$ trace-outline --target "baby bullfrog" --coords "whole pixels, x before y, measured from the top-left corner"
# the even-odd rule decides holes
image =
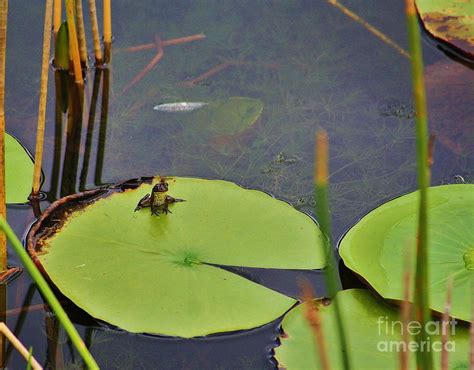
[[[140,200],[135,209],[137,211],[143,208],[150,207],[152,215],[156,215],[159,216],[161,210],[163,214],[172,213],[169,209],[167,205],[177,202],[183,202],[186,200],[172,197],[167,194],[168,188],[168,184],[163,177],[153,188],[151,194],[147,194]]]

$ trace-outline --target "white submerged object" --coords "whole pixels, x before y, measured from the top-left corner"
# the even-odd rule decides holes
[[[165,112],[188,112],[196,110],[201,108],[208,104],[209,103],[199,102],[177,102],[175,103],[171,103],[161,104],[154,107],[153,109],[158,111]]]

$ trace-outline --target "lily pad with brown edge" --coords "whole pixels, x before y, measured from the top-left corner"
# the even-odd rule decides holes
[[[19,204],[28,202],[28,197],[31,192],[34,165],[31,157],[25,148],[12,136],[6,133],[5,136],[5,152],[6,200],[7,204]]]
[[[474,195],[474,185],[467,184],[431,187],[428,191],[428,260],[429,282],[429,300],[431,309],[438,312],[443,312],[448,278],[452,276],[454,280],[451,315],[456,318],[467,321],[471,320],[471,285],[474,278]],[[341,239],[339,251],[345,265],[364,279],[384,298],[401,302],[403,295],[402,277],[405,271],[407,259],[412,261],[411,273],[414,277],[414,255],[416,247],[416,231],[418,207],[418,192],[414,192],[388,202],[368,213]]]
[[[400,352],[403,348],[401,323],[398,310],[394,307],[388,305],[368,290],[358,289],[339,291],[335,297],[341,310],[346,335],[347,351],[351,368],[355,369],[376,370],[382,369],[395,370],[400,369]],[[313,310],[318,310],[328,355],[330,369],[342,369],[341,352],[337,335],[336,319],[333,304],[325,305],[320,299],[301,304],[290,311],[285,317],[282,322],[283,335],[280,346],[275,349],[275,354],[279,367],[290,370],[296,369],[312,370],[323,369],[320,365],[315,339],[312,331],[305,317],[305,312],[309,304]],[[469,332],[468,327],[451,321],[448,326],[450,335],[446,348],[449,352],[449,369],[467,369],[469,362]],[[425,349],[429,345],[433,357],[434,369],[440,369],[441,330],[439,322],[433,321],[427,328],[430,332],[430,342],[425,344]],[[416,368],[416,355],[414,338],[410,338],[408,344],[409,368]],[[415,322],[411,328],[416,327]]]
[[[281,316],[295,304],[295,300],[228,271],[218,266],[235,266],[288,269],[317,269],[325,266],[321,232],[314,220],[287,204],[259,190],[248,190],[228,181],[180,177],[166,178],[169,187],[167,194],[186,201],[170,204],[170,214],[152,215],[149,207],[133,212],[137,204],[161,179],[157,177],[128,182],[119,186],[71,196],[55,202],[33,227],[28,236],[28,250],[56,287],[75,304],[94,317],[131,332],[190,337],[254,328],[272,321]]]
[[[474,7],[471,1],[455,0],[415,0],[418,13],[426,30],[435,38],[445,43],[457,52],[474,60]]]
[[[184,134],[192,140],[209,145],[214,149],[224,154],[228,154],[232,151],[232,147],[247,140],[250,136],[252,129],[259,120],[263,110],[263,104],[260,100],[246,97],[232,97],[212,102],[202,108],[188,115],[184,119],[186,122]]]

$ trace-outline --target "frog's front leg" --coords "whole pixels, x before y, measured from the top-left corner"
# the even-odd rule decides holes
[[[151,214],[154,215],[159,216],[160,214],[160,207],[162,207],[161,205],[157,205],[152,203],[150,207],[151,211]]]
[[[143,208],[150,207],[151,203],[151,198],[150,194],[146,194],[138,203],[134,210],[135,212]]]

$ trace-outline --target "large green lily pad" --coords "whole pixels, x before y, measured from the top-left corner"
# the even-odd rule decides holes
[[[474,7],[471,1],[467,0],[416,0],[417,9],[424,26],[429,33],[436,38],[450,45],[459,51],[473,59],[474,59]]]
[[[29,250],[34,256],[38,251],[37,260],[60,291],[92,316],[132,332],[142,332],[172,336],[191,337],[257,327],[280,317],[294,304],[295,300],[225,270],[215,265],[297,269],[316,269],[325,266],[321,233],[312,219],[289,205],[257,190],[245,190],[232,182],[177,177],[167,179],[170,195],[187,201],[170,205],[171,215],[152,216],[149,207],[133,212],[140,199],[152,189],[152,183],[143,183],[136,188],[113,192],[80,210],[64,212],[59,230],[52,234],[48,231],[33,245],[31,232],[29,238]],[[41,221],[47,225],[50,219],[58,219],[54,211]]]
[[[336,297],[344,319],[344,325],[347,338],[347,351],[352,368],[369,370],[390,369],[398,370],[400,368],[398,347],[401,349],[401,323],[399,317],[398,310],[385,304],[378,299],[368,290],[352,289],[339,292]],[[313,310],[318,308],[331,369],[342,369],[342,366],[333,305],[325,306],[319,301],[311,301],[298,306],[287,314],[282,323],[283,330],[285,335],[281,340],[281,345],[275,349],[275,355],[280,367],[290,370],[303,370],[321,369],[316,348],[315,340],[304,316],[307,305],[312,305]],[[449,343],[446,347],[449,351],[449,369],[467,369],[469,356],[469,333],[467,327],[462,327],[459,323],[450,325],[449,330],[454,329],[454,334],[450,331]],[[440,369],[440,334],[442,330],[438,330],[440,323],[433,322],[427,328],[430,332],[430,339],[431,351],[434,357],[434,369]],[[415,369],[415,352],[410,351],[410,368]],[[416,328],[416,323],[412,323],[412,328]]]
[[[5,134],[6,182],[6,199],[7,203],[12,204],[24,203],[28,202],[28,197],[31,192],[33,172],[34,165],[30,156],[21,144],[9,134]]]
[[[463,184],[461,185],[448,185],[429,188],[428,197],[428,245],[429,291],[430,306],[434,311],[442,312],[446,296],[447,279],[451,275],[454,279],[452,314],[456,318],[468,321],[471,317],[471,283],[474,277],[474,201],[474,185]],[[405,269],[406,253],[414,254],[416,246],[416,234],[418,199],[418,192],[414,192],[386,203],[366,215],[345,235],[340,244],[340,254],[347,266],[361,276],[386,299],[402,300],[403,294],[402,277]],[[413,275],[415,267],[411,267]]]

